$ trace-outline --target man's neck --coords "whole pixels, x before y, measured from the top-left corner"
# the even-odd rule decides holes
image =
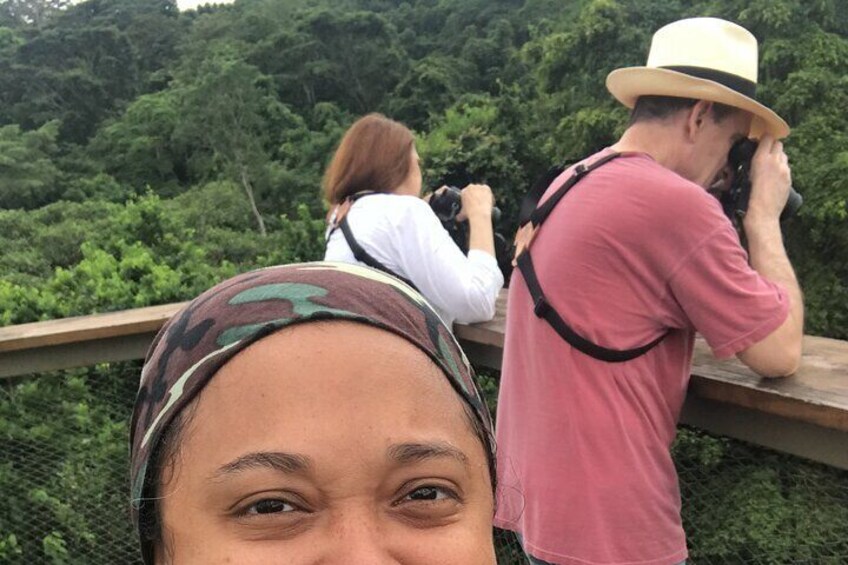
[[[613,150],[620,152],[635,152],[647,154],[662,166],[684,176],[686,159],[685,154],[681,149],[683,145],[678,129],[671,124],[664,122],[658,121],[654,122],[639,122],[627,128],[619,141],[612,146]]]

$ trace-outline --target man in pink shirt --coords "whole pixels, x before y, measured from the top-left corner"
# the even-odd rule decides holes
[[[803,328],[803,297],[783,246],[779,220],[790,190],[790,169],[780,141],[790,130],[780,117],[754,100],[757,70],[756,38],[738,25],[712,18],[695,18],[671,23],[654,34],[647,67],[619,69],[608,75],[607,86],[615,97],[633,110],[629,127],[616,144],[584,160],[584,167],[609,159],[574,182],[574,167],[555,179],[542,198],[542,208],[569,180],[574,186],[549,212],[543,225],[535,220],[520,230],[517,244],[526,264],[531,256],[536,285],[525,264],[510,286],[502,377],[497,418],[499,497],[496,526],[517,532],[533,562],[562,564],[676,565],[687,558],[675,469],[669,453],[690,374],[695,331],[702,334],[718,358],[735,355],[763,377],[792,375],[800,363]],[[723,178],[731,145],[747,136],[760,140],[751,168],[752,191],[743,224],[748,248],[747,254],[718,200],[706,190]]]

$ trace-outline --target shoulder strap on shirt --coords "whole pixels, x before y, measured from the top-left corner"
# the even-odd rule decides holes
[[[648,344],[633,349],[623,350],[610,349],[596,344],[588,340],[577,333],[566,323],[548,301],[540,285],[533,266],[529,251],[521,254],[517,259],[517,265],[524,278],[533,301],[535,315],[547,321],[560,336],[573,347],[585,354],[599,360],[613,363],[628,361],[641,356],[661,342],[666,337],[667,332]]]
[[[587,166],[583,163],[576,165],[571,176],[558,190],[540,206],[534,208],[528,219],[535,227],[544,222],[553,209],[569,190],[586,175],[596,169],[612,160],[621,156],[621,153],[613,152],[593,162]],[[540,199],[544,191],[539,196]]]
[[[417,287],[408,279],[399,275],[391,270],[367,252],[355,238],[348,222],[347,214],[345,215],[338,224],[347,243],[357,260],[365,264],[370,267],[377,269],[402,281],[417,291]]]
[[[596,359],[612,363],[628,361],[643,355],[661,342],[669,332],[663,334],[648,344],[628,350],[618,350],[606,348],[596,344],[581,336],[570,327],[550,304],[541,287],[531,257],[529,247],[516,257],[516,263],[524,279],[533,302],[534,314],[538,317],[547,321],[560,337],[576,349]],[[621,155],[620,153],[611,153],[585,167],[582,163],[576,166],[571,177],[547,200],[540,206],[532,210],[522,221],[522,225],[531,222],[535,226],[542,225],[556,205],[568,191],[588,173]],[[554,181],[555,176],[549,180]],[[541,197],[541,192],[536,199]]]
[[[378,193],[374,191],[359,191],[348,196],[338,204],[334,208],[329,215],[328,223],[329,227],[325,236],[325,241],[328,242],[330,238],[340,226],[341,221],[347,214],[354,203],[362,197],[373,195]]]

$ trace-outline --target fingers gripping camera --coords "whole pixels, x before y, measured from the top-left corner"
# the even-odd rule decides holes
[[[747,213],[751,190],[751,182],[750,178],[752,158],[757,150],[758,142],[751,139],[743,139],[735,143],[729,152],[728,163],[732,171],[732,181],[729,189],[723,193],[720,199],[725,213],[731,220],[736,228],[741,231],[742,227],[742,221]],[[780,216],[781,221],[787,219],[795,215],[803,202],[803,197],[790,186],[787,202]]]

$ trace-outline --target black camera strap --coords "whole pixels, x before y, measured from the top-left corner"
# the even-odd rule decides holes
[[[576,349],[589,356],[602,361],[613,363],[628,361],[643,355],[661,342],[666,337],[667,332],[648,344],[632,349],[622,350],[610,349],[593,343],[573,330],[550,304],[542,289],[534,267],[528,245],[516,259],[516,264],[523,276],[534,305],[534,314],[539,318],[546,320],[559,336]],[[582,163],[576,166],[571,177],[548,199],[540,206],[536,206],[544,191],[536,188],[548,178],[548,186],[562,171],[553,176],[555,168],[550,170],[532,189],[522,204],[522,216],[519,223],[523,226],[530,221],[537,229],[547,218],[553,209],[569,190],[587,174],[621,155],[621,153],[610,153],[587,166]],[[532,207],[528,205],[529,199],[536,197]]]
[[[337,225],[341,230],[344,237],[354,256],[359,262],[383,272],[402,281],[417,291],[419,290],[410,280],[397,274],[367,252],[355,238],[348,222],[347,213]],[[368,195],[375,194],[374,192],[365,192],[353,195],[351,198],[354,202],[360,198]],[[328,235],[328,239],[335,229],[333,227]]]

